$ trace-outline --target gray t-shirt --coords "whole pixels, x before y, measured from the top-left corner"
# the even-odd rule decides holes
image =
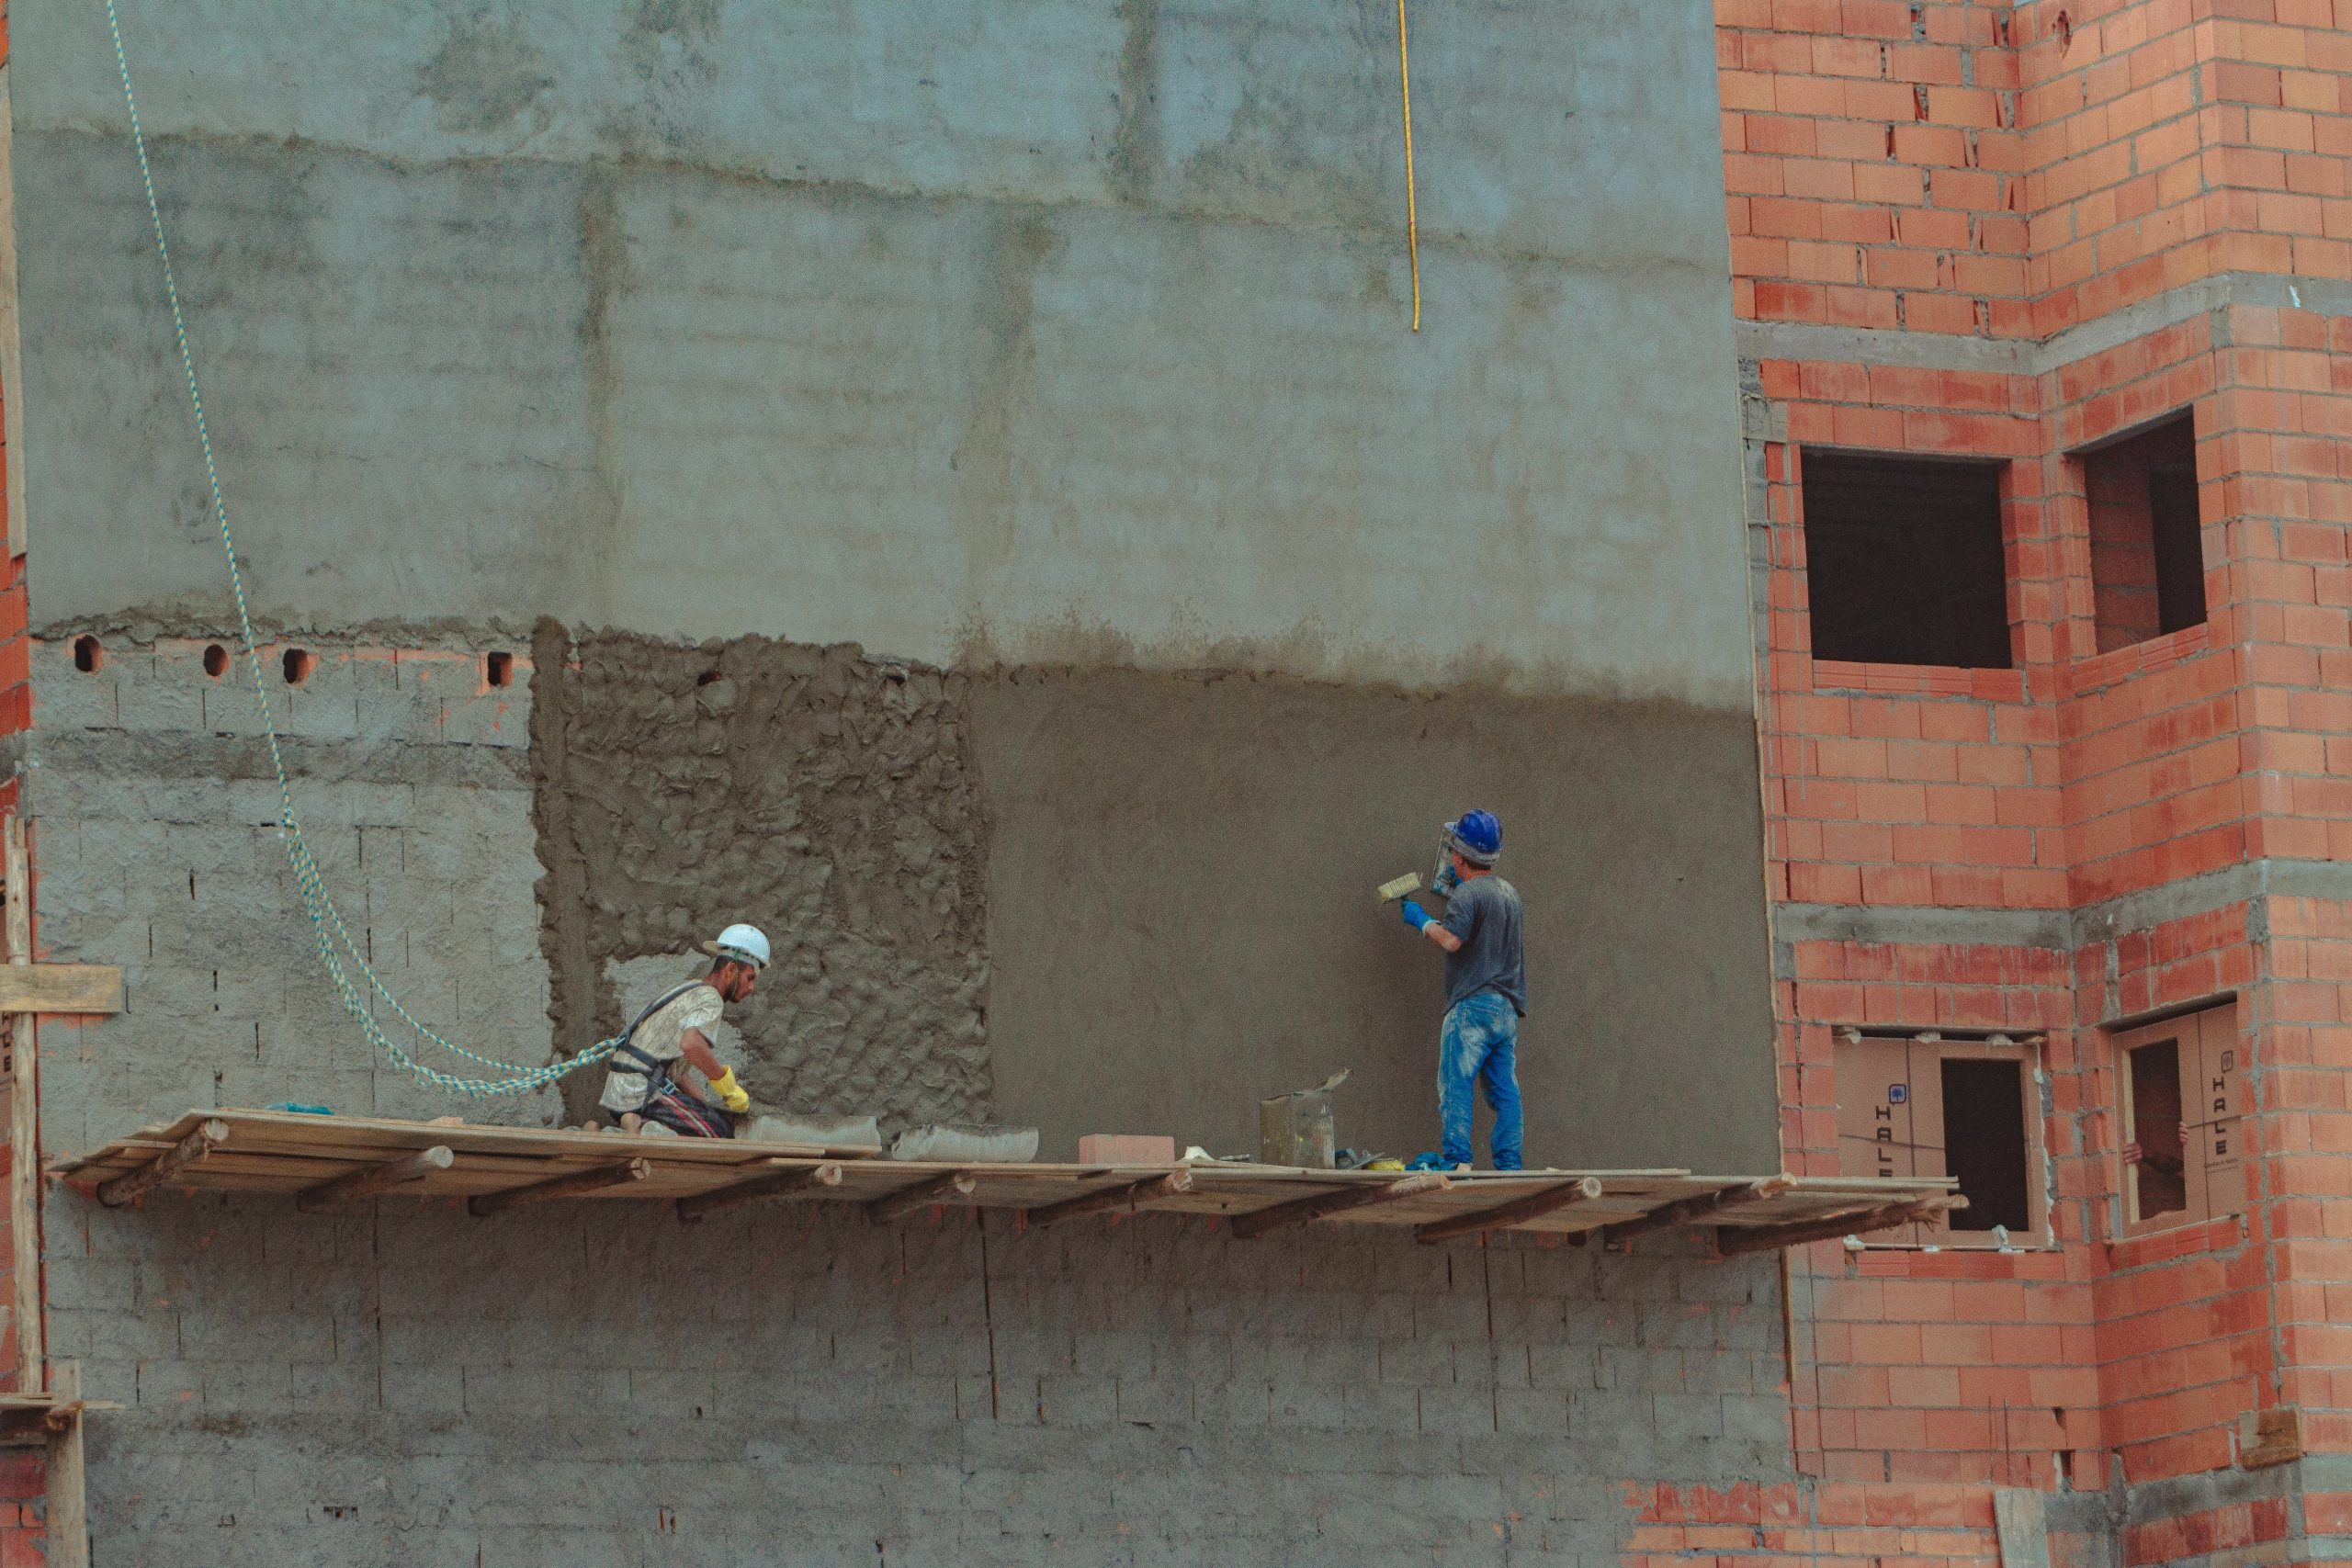
[[[1509,1000],[1517,1015],[1526,1016],[1526,1000],[1521,937],[1521,901],[1514,886],[1498,876],[1491,874],[1464,881],[1452,896],[1441,924],[1463,942],[1459,950],[1447,955],[1445,965],[1448,1008],[1480,991],[1492,991]]]

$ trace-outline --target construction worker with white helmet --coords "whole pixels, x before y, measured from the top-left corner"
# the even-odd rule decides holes
[[[634,1133],[658,1127],[681,1136],[726,1138],[735,1135],[730,1115],[749,1112],[752,1100],[729,1068],[720,1065],[706,1031],[720,1018],[726,1005],[741,1001],[753,992],[758,973],[771,962],[771,943],[756,927],[738,922],[699,947],[715,961],[707,975],[671,988],[639,1013],[611,1056],[600,1108],[617,1114],[622,1130]],[[690,1091],[675,1076],[681,1060],[704,1077],[718,1103]]]

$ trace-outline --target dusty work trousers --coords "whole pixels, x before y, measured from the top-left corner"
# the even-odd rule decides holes
[[[1450,1167],[1473,1163],[1473,1085],[1481,1086],[1494,1116],[1491,1138],[1494,1168],[1506,1170],[1521,1168],[1523,1120],[1514,1064],[1518,1017],[1510,1001],[1492,992],[1478,992],[1454,1004],[1445,1015],[1442,1034],[1438,1080],[1442,1119],[1443,1157]]]

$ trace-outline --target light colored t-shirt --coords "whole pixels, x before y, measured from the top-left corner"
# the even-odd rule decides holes
[[[697,984],[653,1012],[636,1027],[628,1043],[655,1060],[666,1063],[681,1057],[683,1034],[689,1029],[707,1030],[722,1014],[724,1002],[717,989],[707,984]],[[617,1053],[607,1060],[612,1062],[599,1103],[605,1110],[634,1112],[643,1105],[649,1092],[646,1078],[629,1056]]]

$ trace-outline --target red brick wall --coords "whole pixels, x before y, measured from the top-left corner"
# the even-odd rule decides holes
[[[2352,850],[2352,321],[2240,303],[2032,375],[1763,358],[1765,502],[1759,677],[1773,895],[1796,904],[2055,912],[2165,887],[2265,856],[2325,862]],[[2053,1248],[2006,1255],[1813,1247],[1797,1258],[1796,1445],[1804,1469],[1836,1483],[1995,1483],[2104,1485],[2112,1454],[2134,1482],[2231,1465],[2240,1412],[2298,1404],[2310,1449],[2352,1449],[2352,908],[2275,896],[2063,947],[1795,941],[1781,998],[1784,1129],[1791,1169],[1836,1169],[1835,1032],[1854,1024],[2043,1032]],[[2223,271],[2338,279],[2352,272],[2352,6],[2331,0],[2038,0],[2027,5],[1717,0],[1736,309],[1748,319],[2033,340]],[[2004,515],[2015,671],[1937,670],[1814,660],[1807,625],[1801,474],[1807,445],[2008,460]],[[2143,1238],[2117,1235],[2120,1126],[2109,1023],[2232,997],[2249,1063],[2244,1215]],[[2188,407],[2196,410],[2208,624],[2099,651],[2090,510],[2075,450]],[[2135,1561],[2280,1538],[2281,1520],[2187,1517],[2131,1543]]]

